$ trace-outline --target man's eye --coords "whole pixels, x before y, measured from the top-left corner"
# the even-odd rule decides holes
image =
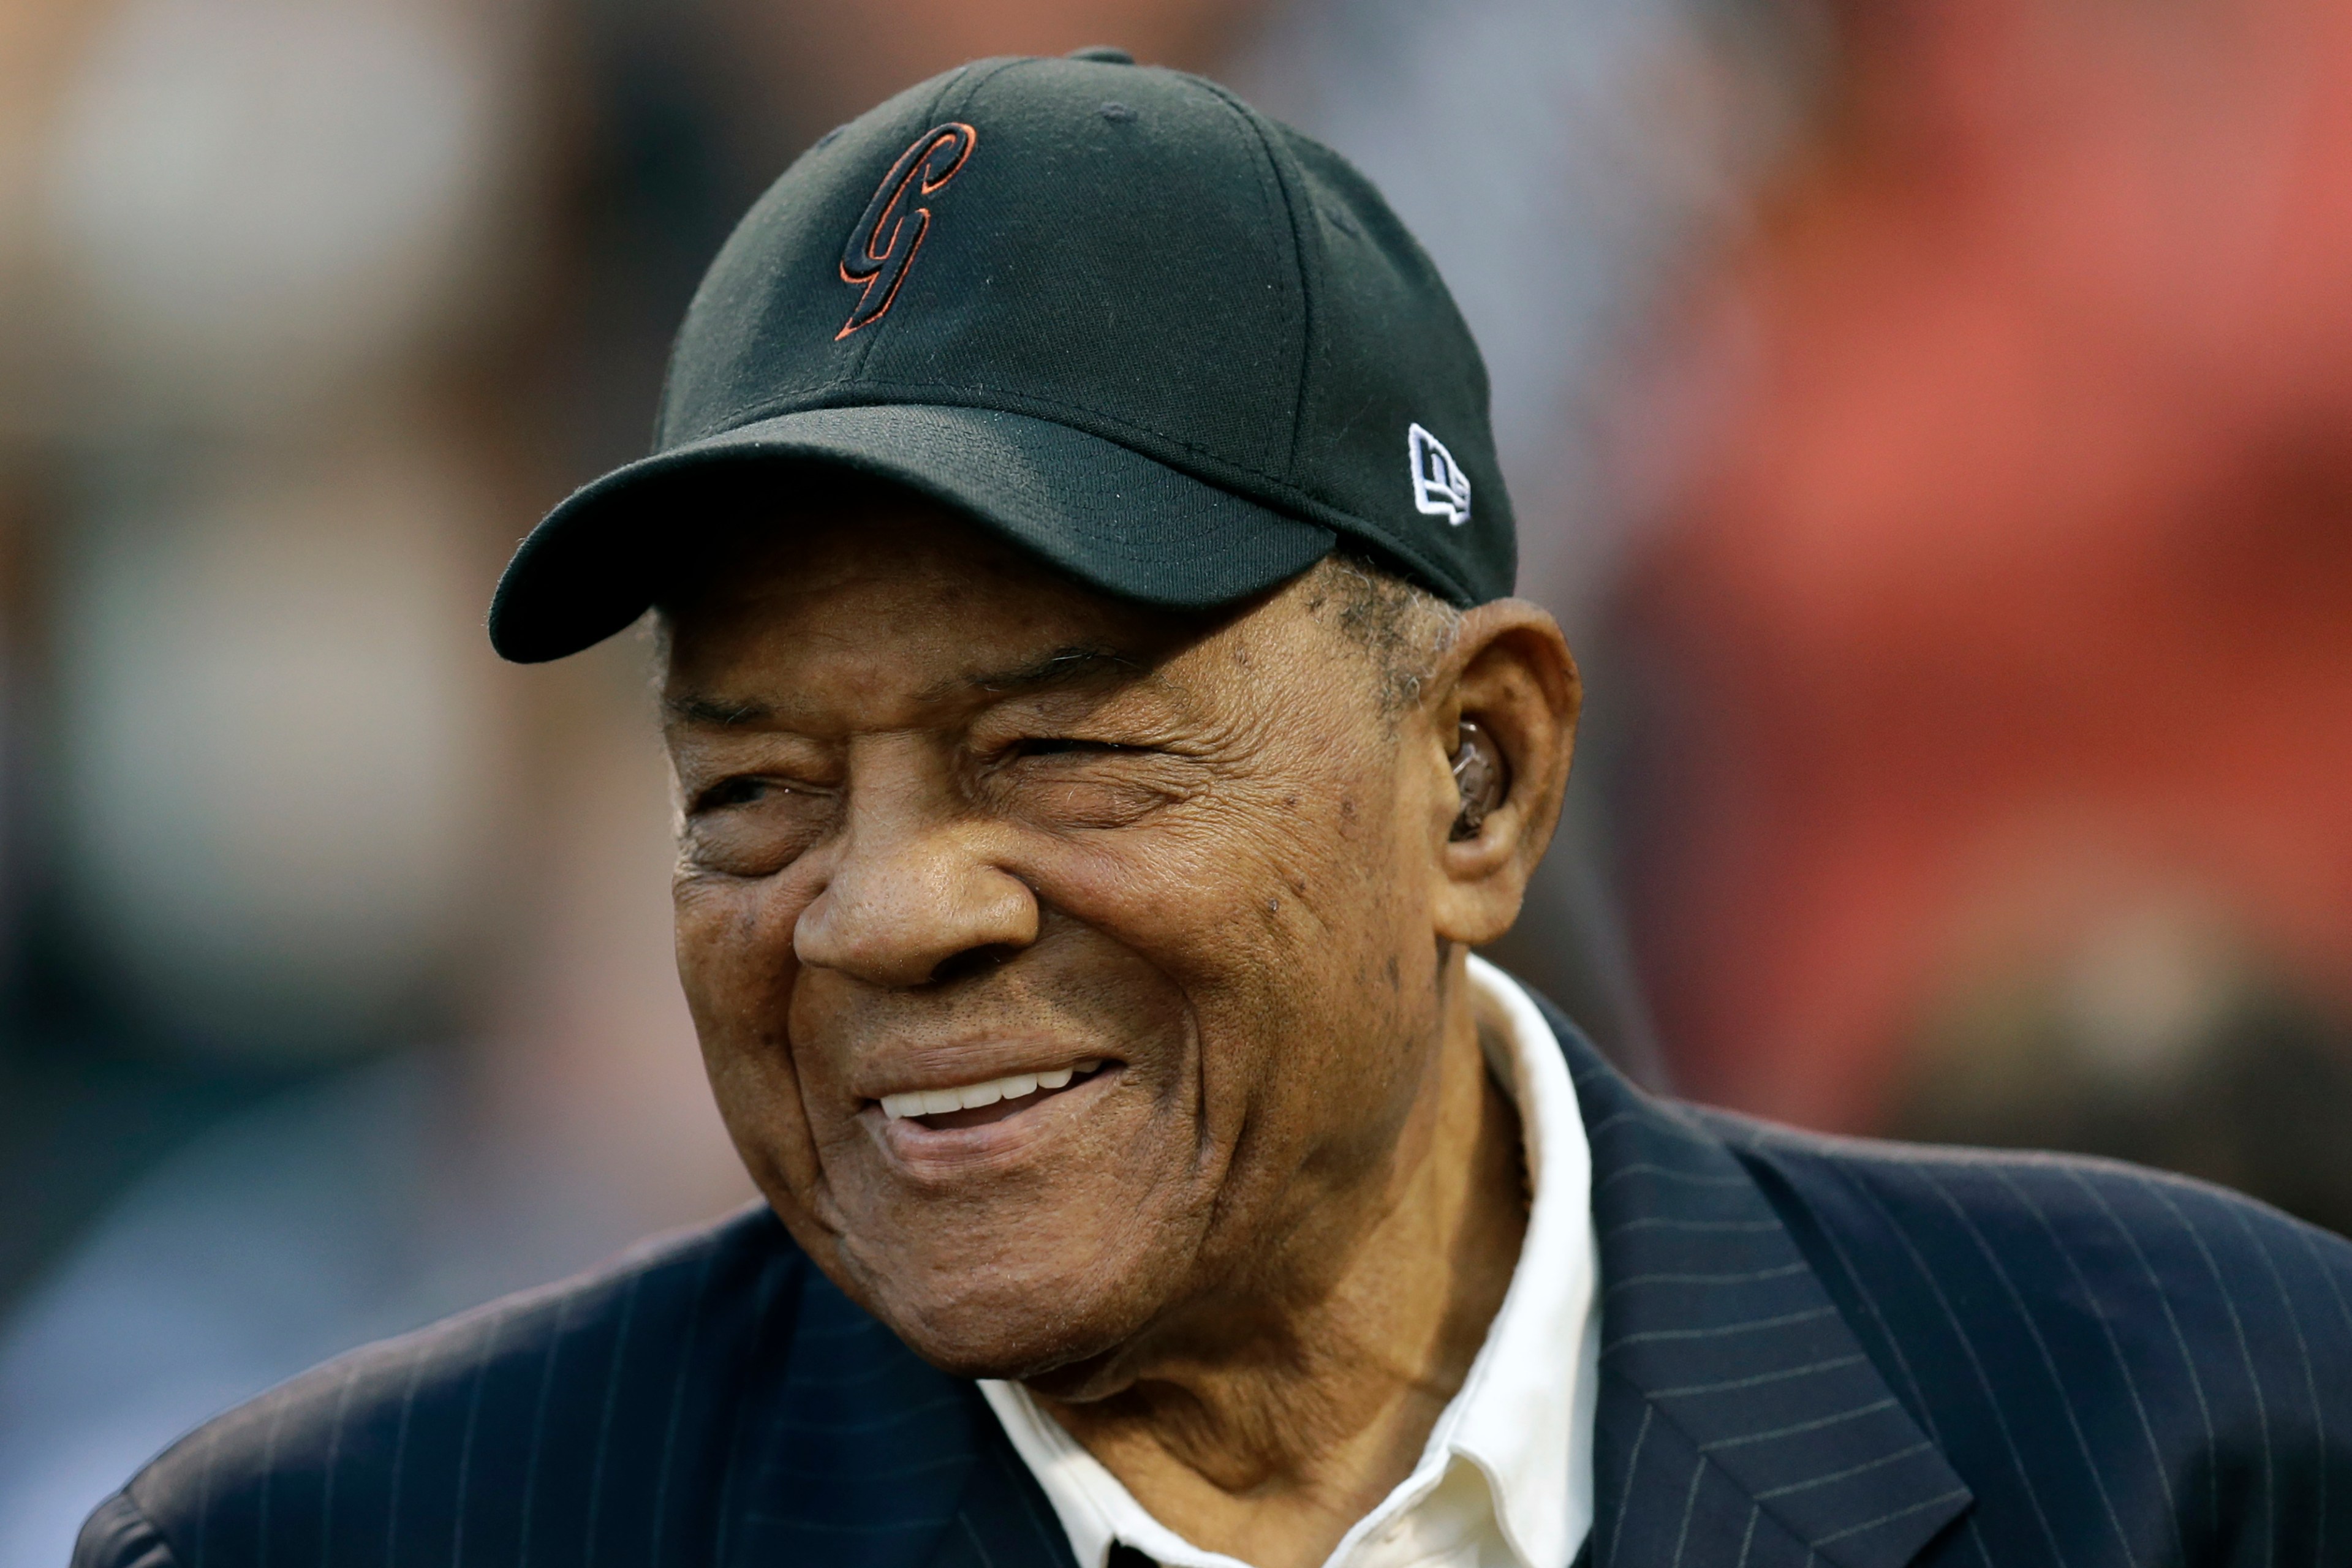
[[[825,832],[837,800],[827,790],[799,786],[772,777],[744,776],[722,779],[699,792],[684,820],[684,862],[699,870],[740,876],[770,875],[789,864]]]
[[[728,779],[704,791],[696,803],[697,810],[719,810],[755,803],[775,794],[789,794],[790,788],[772,779],[753,777]]]
[[[1114,743],[1064,737],[1034,737],[1020,742],[1015,748],[1015,755],[1022,758],[1074,754],[1098,754],[1121,752],[1131,749]]]
[[[1021,738],[999,753],[1000,764],[983,770],[980,786],[999,809],[1030,822],[1057,830],[1116,829],[1133,825],[1190,796],[1198,781],[1190,764],[1159,747],[1060,736]]]

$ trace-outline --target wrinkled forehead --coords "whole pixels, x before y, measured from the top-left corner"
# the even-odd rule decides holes
[[[1164,611],[1115,598],[1077,582],[1006,540],[922,498],[880,491],[851,493],[834,505],[720,521],[679,570],[659,606],[664,694],[674,708],[680,700],[889,707],[1013,693],[1030,687],[1114,683],[1160,670],[1172,658],[1266,607],[1261,603],[1215,614]]]

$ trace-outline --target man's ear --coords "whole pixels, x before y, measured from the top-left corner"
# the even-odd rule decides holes
[[[1515,599],[1483,604],[1465,613],[1428,714],[1434,766],[1444,770],[1431,825],[1431,847],[1436,873],[1435,926],[1440,939],[1475,946],[1494,941],[1516,922],[1528,879],[1549,844],[1561,810],[1581,700],[1580,677],[1563,635],[1552,615],[1530,602]],[[1463,785],[1476,789],[1482,774],[1488,779],[1483,799],[1465,814]],[[1461,746],[1483,744],[1496,754],[1492,759],[1460,760]]]

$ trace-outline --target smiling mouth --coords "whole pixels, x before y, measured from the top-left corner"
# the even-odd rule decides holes
[[[887,1121],[911,1120],[931,1130],[949,1130],[979,1126],[1012,1117],[1090,1078],[1105,1067],[1103,1059],[1086,1059],[1074,1065],[1034,1073],[1020,1073],[964,1084],[883,1095],[877,1103]]]

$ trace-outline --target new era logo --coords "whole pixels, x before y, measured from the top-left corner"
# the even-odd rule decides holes
[[[1443,443],[1417,423],[1409,424],[1408,446],[1416,509],[1423,514],[1444,517],[1455,527],[1468,522],[1471,509],[1471,484]]]

